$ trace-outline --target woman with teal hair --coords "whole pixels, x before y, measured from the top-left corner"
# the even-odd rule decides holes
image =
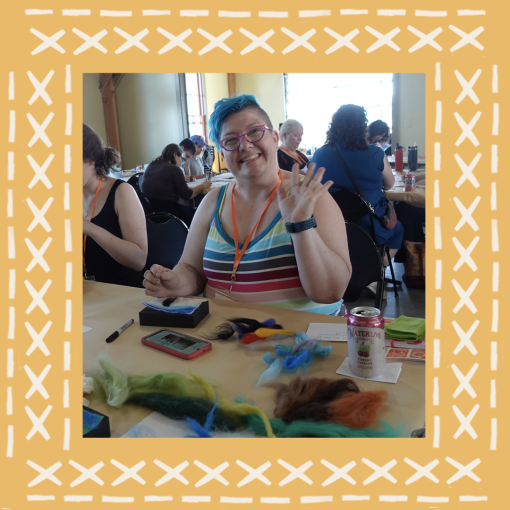
[[[327,192],[333,181],[321,184],[324,169],[319,169],[314,177],[314,165],[310,166],[305,177],[301,181],[298,164],[289,172],[280,170],[277,161],[278,135],[267,114],[251,94],[225,98],[217,102],[209,120],[210,136],[225,160],[228,169],[235,177],[234,182],[212,191],[203,200],[194,218],[180,262],[172,271],[156,264],[143,276],[147,296],[170,297],[203,294],[208,297],[253,303],[324,314],[337,314],[342,307],[342,297],[350,278],[351,271],[345,225],[340,209]]]

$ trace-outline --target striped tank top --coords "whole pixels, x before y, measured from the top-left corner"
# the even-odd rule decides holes
[[[231,277],[235,254],[235,245],[233,240],[224,230],[221,224],[220,215],[227,188],[225,184],[220,190],[214,214],[211,222],[205,249],[203,263],[204,273],[208,280],[204,292],[205,297],[232,300],[242,302],[272,306],[280,308],[331,315],[336,315],[342,306],[342,300],[331,304],[316,303],[307,298],[300,280],[291,237],[279,212],[265,230],[251,240],[241,260],[236,275],[236,281],[230,293]]]

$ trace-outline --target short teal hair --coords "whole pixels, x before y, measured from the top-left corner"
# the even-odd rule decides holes
[[[218,150],[221,151],[222,149],[219,143],[222,125],[229,116],[246,108],[254,108],[260,111],[268,127],[272,129],[272,124],[267,113],[265,111],[260,105],[255,96],[248,94],[245,94],[229,98],[224,98],[215,103],[213,111],[209,119],[209,134],[210,138],[215,144]]]

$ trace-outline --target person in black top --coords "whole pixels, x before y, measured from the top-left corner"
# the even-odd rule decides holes
[[[281,144],[277,152],[279,168],[283,170],[292,171],[293,165],[297,163],[301,172],[303,170],[307,167],[309,161],[305,154],[297,150],[302,140],[303,132],[303,126],[297,121],[293,119],[287,119],[280,127],[279,133]]]
[[[384,144],[388,142],[390,138],[389,127],[386,123],[381,120],[375,120],[368,125],[366,133],[366,138],[367,144],[372,144],[377,145],[380,147]]]
[[[105,146],[101,138],[88,126],[83,124],[83,197],[84,273],[87,278],[102,282],[124,285],[140,286],[143,279],[138,272],[144,268],[147,256],[147,237],[144,211],[133,187],[122,181],[108,176],[110,169],[120,161],[120,155],[114,148]]]
[[[182,153],[180,147],[175,144],[169,144],[163,150],[161,156],[151,162],[141,177],[140,188],[144,196],[151,200],[165,201],[179,203],[183,205],[189,205],[187,202],[211,186],[211,181],[205,181],[192,189],[187,186],[185,178],[180,167],[182,163]]]

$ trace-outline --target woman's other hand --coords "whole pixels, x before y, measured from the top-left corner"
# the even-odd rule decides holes
[[[174,297],[179,288],[179,276],[173,271],[160,265],[153,264],[150,269],[144,273],[144,278],[143,285],[145,288],[145,294],[150,296],[162,298],[163,297]]]
[[[316,202],[332,185],[334,181],[329,181],[322,185],[321,181],[325,171],[325,168],[320,168],[314,177],[315,163],[309,164],[304,179],[300,183],[299,165],[295,163],[292,170],[291,189],[291,194],[289,197],[281,185],[278,189],[278,198],[280,210],[283,218],[285,222],[295,223],[307,220],[312,216]]]
[[[205,190],[211,188],[212,182],[211,180],[205,180],[203,183],[203,189]]]

